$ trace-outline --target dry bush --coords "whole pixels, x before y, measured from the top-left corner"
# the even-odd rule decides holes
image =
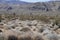
[[[43,16],[43,15],[39,17],[39,21],[40,20],[47,23],[50,22],[50,18],[49,20],[48,16]]]
[[[29,36],[26,37],[20,37],[19,40],[32,40],[34,39]]]
[[[53,20],[54,20],[53,25],[56,25],[60,27],[60,17],[59,16],[55,16]]]
[[[11,20],[14,18],[14,19],[19,18],[21,20],[40,20],[45,22],[49,22],[49,18],[47,16],[43,15],[39,16],[41,15],[37,15],[29,14],[31,15],[27,14],[23,14],[17,15],[14,13],[12,14],[4,14],[6,19]],[[1,20],[1,16],[0,18]]]
[[[12,14],[5,14],[5,18],[7,18],[9,20],[13,19],[14,17],[14,19],[19,18],[21,20],[39,20],[47,23],[50,22],[50,19],[55,20],[57,21],[55,22],[59,22],[60,20],[60,18],[56,16],[49,16],[43,15],[39,15],[27,14],[23,14],[17,15],[14,13]],[[0,19],[2,19],[1,16]]]
[[[59,39],[54,33],[52,36],[52,34],[48,36],[48,40],[59,40]]]
[[[18,40],[18,37],[14,36],[15,35],[10,35],[9,37],[8,35],[8,40]]]
[[[40,15],[42,16],[38,15],[34,15],[30,14],[32,15],[24,14],[25,15],[21,14],[20,16],[20,20],[38,20],[48,23],[46,22],[50,22],[50,19],[46,16]]]
[[[2,20],[2,15],[0,13],[0,23]]]
[[[30,31],[30,29],[26,27],[27,28],[23,28],[19,31],[26,32]]]
[[[41,33],[45,30],[43,29],[39,29],[38,33],[39,32]]]
[[[33,38],[35,39],[33,40],[44,40],[41,36],[37,36]]]

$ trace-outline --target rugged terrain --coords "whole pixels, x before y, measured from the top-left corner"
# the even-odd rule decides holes
[[[20,16],[15,14],[11,15],[13,14],[9,14],[7,15],[1,14],[0,17],[0,40],[60,40],[60,17],[56,16],[55,17],[45,16],[41,15],[43,16],[36,15],[38,16],[32,15],[28,16],[30,15],[20,15]]]
[[[0,40],[60,40],[60,1],[55,1],[43,2],[31,3],[27,3],[27,2],[12,0],[14,1],[10,0],[11,1],[4,0],[6,1],[0,0]]]

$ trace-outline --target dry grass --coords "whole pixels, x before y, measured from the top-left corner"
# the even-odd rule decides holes
[[[5,19],[8,19],[8,20],[14,20],[14,19],[19,18],[20,20],[39,20],[47,23],[50,22],[50,19],[51,19],[56,21],[54,21],[54,26],[56,24],[57,25],[60,26],[59,24],[60,24],[60,17],[59,16],[33,15],[32,14],[30,15],[25,14],[24,16],[22,13],[21,15],[16,15],[16,14],[7,14],[7,15],[4,15],[4,18],[2,18],[2,16],[0,15],[0,20],[3,20],[4,19],[5,20]],[[36,37],[31,38],[30,36],[29,37],[21,37],[18,39],[18,37],[14,36],[13,35],[11,36],[11,35],[8,38],[7,40],[45,40],[41,37],[38,36]],[[28,29],[28,28],[24,28],[21,30],[20,31],[23,31],[25,32],[31,29]],[[1,40],[4,40],[4,38],[0,38]],[[43,32],[43,30],[40,30],[40,32]],[[31,25],[28,25],[31,26]],[[13,18],[15,18],[13,19]]]
[[[25,14],[20,14],[22,15],[18,15],[20,20],[38,20],[46,22],[50,22],[50,18],[49,20],[48,16],[43,15],[39,16],[41,15],[37,15],[29,14],[31,15]]]
[[[51,16],[41,15],[37,15],[29,14],[31,15],[27,14],[23,14],[17,15],[15,13],[13,14],[4,14],[5,17],[3,19],[0,14],[0,21],[4,19],[13,20],[17,19],[18,18],[21,20],[39,20],[47,23],[50,22],[50,19],[55,20],[55,24],[56,24],[60,23],[60,17],[58,16]]]

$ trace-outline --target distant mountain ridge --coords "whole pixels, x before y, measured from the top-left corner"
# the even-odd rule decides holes
[[[60,15],[60,1],[36,2],[36,3],[28,3],[28,2],[20,1],[18,0],[18,1],[14,0],[12,1],[12,0],[9,1],[3,1],[3,0],[0,0],[0,2],[1,4],[0,4],[0,11],[1,13],[5,13],[6,11],[7,13],[17,13],[18,14],[24,13],[25,14],[26,13],[26,14],[33,13],[33,14],[36,14],[37,13],[37,14],[46,14],[46,15],[57,15],[57,14]],[[10,4],[11,2],[12,4]],[[3,1],[3,2],[2,1]],[[1,2],[2,2],[2,3]],[[5,3],[6,3],[6,4]],[[18,4],[18,5],[17,4]]]
[[[20,4],[28,4],[28,2],[26,2],[18,0],[0,0],[0,3],[9,3]]]

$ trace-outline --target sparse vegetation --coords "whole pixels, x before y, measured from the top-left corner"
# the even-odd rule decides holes
[[[55,2],[57,1],[53,1],[49,2],[51,1],[47,2],[43,2],[39,3],[41,2],[33,3],[28,3],[18,0],[10,0],[12,1],[8,0],[7,1],[6,3],[6,0],[1,0],[0,3],[0,40],[47,40],[45,39],[50,40],[60,40],[60,1]]]
[[[32,15],[26,14],[24,14],[18,15],[18,17],[17,16],[16,14],[8,14],[10,15],[6,15],[5,18],[7,18],[9,20],[13,19],[13,18],[20,18],[20,20],[38,20],[46,22],[49,22],[51,20],[47,17],[49,16],[45,16],[41,15],[42,16],[38,15],[34,15],[30,14]]]
[[[29,14],[24,14],[16,15],[14,12],[13,14],[9,14],[5,15],[5,19],[6,17],[9,21],[10,20],[18,18],[21,20],[38,20],[42,21],[46,23],[49,23],[50,21],[50,19],[55,20],[54,24],[59,24],[60,22],[60,17],[58,16],[59,17],[55,16],[51,16],[41,15],[33,15],[32,12],[29,16]],[[2,18],[0,15],[0,20],[1,22]]]
[[[5,17],[3,18],[5,21],[7,18],[8,20],[13,20],[14,17],[14,21],[16,18],[19,18],[19,20],[24,20],[25,21],[25,20],[31,20],[32,22],[33,20],[39,20],[45,22],[45,23],[49,23],[51,19],[55,21],[53,22],[53,27],[54,25],[58,25],[60,27],[60,17],[59,16],[53,16],[53,17],[52,16],[46,16],[46,15],[33,15],[33,14],[28,15],[28,14],[21,14],[21,15],[17,15],[15,13],[14,14],[7,14],[7,15],[4,15]],[[38,36],[32,39],[31,37],[22,37],[18,39],[18,37],[11,35],[8,38],[7,40],[44,40],[42,37]],[[36,27],[37,26],[37,24],[36,25],[33,25],[33,24],[27,24],[27,26],[29,26],[29,27],[26,27],[24,28],[24,26],[22,25],[23,27],[22,29],[19,29],[19,32],[30,32],[32,30],[29,28],[30,27],[33,28],[33,31],[36,31],[37,29],[35,29],[33,27]],[[39,29],[39,31],[38,31],[39,33],[43,33],[44,29]],[[58,40],[59,39],[54,37],[54,38],[51,39],[54,40],[56,39]],[[15,29],[15,26],[12,26],[12,29]],[[1,40],[4,40],[4,38],[1,38]],[[2,16],[0,16],[2,21]],[[20,23],[21,25],[22,23]],[[15,25],[13,24],[13,25]],[[32,27],[32,26],[34,26]],[[1,30],[0,30],[1,31]]]

